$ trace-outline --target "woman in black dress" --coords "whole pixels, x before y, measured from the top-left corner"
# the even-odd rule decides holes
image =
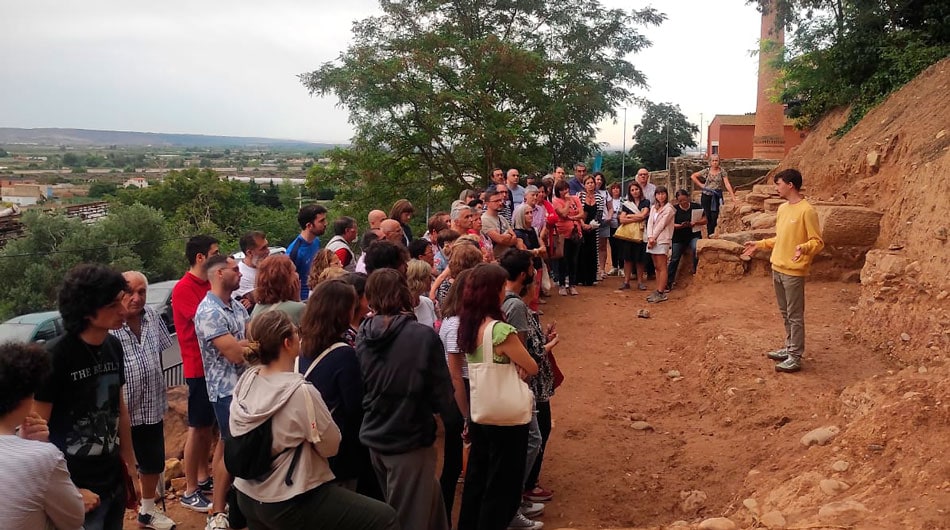
[[[579,251],[577,271],[577,285],[591,286],[597,283],[598,245],[597,247],[598,229],[605,216],[605,203],[602,196],[596,192],[596,183],[594,177],[589,175],[584,180],[584,190],[578,195],[585,215],[582,227],[583,239]]]

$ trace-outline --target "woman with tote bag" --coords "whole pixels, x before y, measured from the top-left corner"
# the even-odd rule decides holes
[[[514,327],[504,322],[502,309],[507,271],[494,264],[480,264],[472,270],[464,289],[459,317],[458,348],[467,353],[471,391],[470,412],[466,425],[471,445],[459,519],[459,530],[505,530],[520,507],[528,437],[528,428],[534,404],[532,391],[523,380],[537,373],[538,367],[521,342]]]

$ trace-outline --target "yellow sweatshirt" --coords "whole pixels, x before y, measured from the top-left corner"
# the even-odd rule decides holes
[[[773,270],[791,276],[806,276],[814,256],[818,254],[824,247],[817,214],[813,207],[804,199],[794,204],[786,203],[781,205],[777,211],[776,228],[776,237],[758,241],[756,247],[763,250],[772,249],[770,262]],[[800,249],[802,254],[798,261],[793,261],[796,249]]]

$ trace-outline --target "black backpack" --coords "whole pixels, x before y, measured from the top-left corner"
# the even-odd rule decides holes
[[[270,454],[273,443],[272,418],[268,418],[265,422],[245,434],[228,438],[224,442],[224,461],[227,469],[233,476],[248,480],[264,481],[271,476],[273,459],[291,449],[288,448],[274,456]],[[289,486],[293,484],[292,475],[298,463],[303,446],[303,444],[297,446],[285,479],[285,484]]]

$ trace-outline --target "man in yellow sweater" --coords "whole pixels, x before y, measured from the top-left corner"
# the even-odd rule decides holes
[[[776,224],[776,237],[745,243],[744,255],[750,256],[757,250],[772,250],[770,261],[772,266],[774,287],[779,309],[784,321],[786,336],[784,348],[767,353],[770,359],[780,361],[775,367],[776,371],[789,373],[801,370],[805,341],[804,318],[804,285],[812,260],[824,247],[816,210],[801,196],[802,176],[798,170],[786,169],[776,174],[773,179],[780,197],[788,201],[778,208]]]

